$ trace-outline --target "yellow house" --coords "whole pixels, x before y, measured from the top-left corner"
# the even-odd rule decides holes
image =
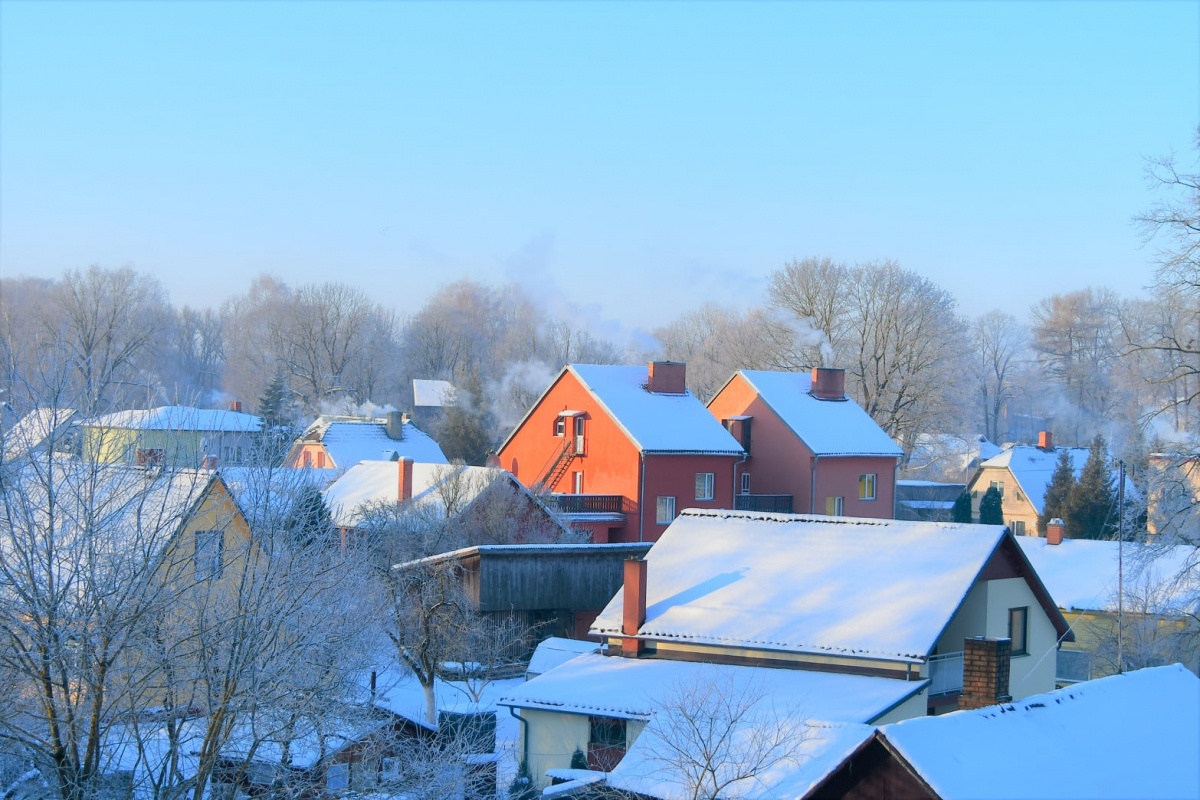
[[[1193,543],[1200,543],[1197,538],[1198,520],[1197,514],[1200,507],[1200,455],[1177,453],[1154,453],[1149,456],[1147,526],[1150,534],[1158,536],[1182,533],[1185,537],[1189,535]]]
[[[1061,448],[1053,448],[1048,434],[1043,434],[1044,447],[1021,445],[1010,446],[999,454],[981,463],[968,485],[971,494],[973,518],[978,519],[980,501],[989,488],[997,488],[1001,495],[1004,520],[1015,536],[1037,536],[1037,520],[1044,507],[1044,495],[1054,472]],[[1089,452],[1087,448],[1069,448],[1069,452],[1076,480],[1081,474]]]
[[[523,719],[521,752],[535,781],[544,786],[546,770],[568,768],[577,749],[594,769],[611,770],[654,712],[679,685],[760,685],[768,696],[796,702],[796,713],[821,722],[878,724],[1025,697],[1054,689],[1057,645],[1073,634],[1007,528],[996,526],[689,509],[681,513],[642,561],[626,562],[625,586],[598,617],[590,632],[607,640],[606,654],[577,657],[508,692],[500,701]]]
[[[83,457],[88,460],[104,463],[121,463],[141,466],[159,464],[175,467],[193,467],[248,463],[253,460],[262,427],[262,418],[240,412],[240,403],[230,410],[213,410],[179,406],[166,406],[153,409],[116,412],[83,422]]]

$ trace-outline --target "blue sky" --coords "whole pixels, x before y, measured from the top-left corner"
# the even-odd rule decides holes
[[[50,276],[87,264],[128,265],[158,276],[177,304],[216,305],[266,270],[294,284],[325,280],[349,281],[403,312],[415,310],[438,285],[462,277],[519,283],[550,304],[577,303],[601,332],[653,327],[706,300],[742,305],[759,301],[769,273],[793,257],[894,258],[953,291],[967,315],[998,307],[1023,316],[1033,302],[1052,292],[1103,284],[1131,296],[1150,280],[1153,256],[1128,220],[1152,201],[1143,176],[1144,158],[1176,151],[1189,160],[1200,113],[1200,3],[556,3],[6,2],[0,3],[0,273]]]

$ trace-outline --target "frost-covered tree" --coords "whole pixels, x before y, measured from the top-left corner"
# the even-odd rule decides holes
[[[1066,524],[1066,533],[1070,538],[1111,539],[1116,532],[1118,515],[1116,491],[1109,463],[1106,441],[1098,434],[1091,442],[1088,456],[1078,481],[1071,487],[1066,504],[1066,512],[1063,518]]]

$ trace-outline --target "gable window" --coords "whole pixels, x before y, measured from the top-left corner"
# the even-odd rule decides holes
[[[195,531],[194,559],[196,580],[201,581],[217,580],[221,577],[223,570],[223,558],[224,536],[223,531]]]
[[[1009,608],[1008,627],[1008,635],[1011,640],[1011,656],[1028,655],[1027,629],[1028,607]]]
[[[626,720],[594,716],[589,718],[589,734],[587,760],[589,769],[610,772],[617,766],[625,754],[626,748]]]
[[[1025,521],[1021,520],[1010,520],[1009,527],[1014,536],[1025,536],[1026,532]]]
[[[991,481],[988,488],[993,488],[997,490],[1001,497],[1003,497],[1005,488],[1004,481]]]
[[[876,474],[861,474],[859,481],[859,500],[876,500]]]
[[[565,418],[561,416],[555,417],[554,426],[554,437],[560,437],[564,436],[565,430]]]
[[[714,487],[714,473],[697,473],[695,477],[695,500],[712,500]]]
[[[745,495],[750,493],[751,481],[751,474],[748,472],[743,472],[741,475],[740,493]]]
[[[656,523],[660,525],[666,525],[671,523],[675,517],[675,497],[658,497],[656,507]]]
[[[826,515],[835,516],[839,516],[843,515],[843,497],[838,496],[836,497],[826,497]]]

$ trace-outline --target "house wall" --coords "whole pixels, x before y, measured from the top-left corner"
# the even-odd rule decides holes
[[[317,441],[299,443],[293,448],[286,461],[285,466],[291,468],[301,468],[305,467],[318,468],[348,468],[354,465],[341,465],[335,464],[322,443]]]
[[[872,720],[868,720],[869,724],[881,725],[913,718],[926,716],[928,712],[928,696],[926,688],[915,694],[893,709]]]
[[[826,509],[826,498],[839,496],[843,497],[843,515],[850,516],[889,519],[894,517],[895,470],[896,458],[848,457],[824,457],[816,460],[816,502],[811,513],[823,514]],[[861,474],[876,474],[876,500],[859,500],[859,481]]]
[[[518,758],[526,758],[530,776],[538,790],[549,786],[551,782],[545,773],[550,769],[564,769],[570,767],[572,756],[577,749],[587,754],[589,731],[589,717],[585,715],[530,709],[520,709],[519,713],[527,724],[519,725]],[[626,720],[626,747],[632,746],[647,724],[638,720]]]
[[[1015,522],[1023,522],[1025,527],[1024,535],[1036,537],[1038,513],[1018,483],[1015,477],[1008,468],[986,467],[978,472],[968,488],[971,494],[973,519],[978,520],[980,501],[993,481],[1003,481],[1005,489],[1002,499],[1003,518],[1014,534],[1018,536]]]
[[[1128,663],[1134,668],[1179,662],[1194,673],[1200,674],[1200,623],[1182,618],[1143,614],[1128,609],[1125,613],[1123,650]],[[1075,635],[1075,642],[1063,643],[1061,650],[1092,653],[1090,678],[1095,679],[1117,673],[1116,643],[1118,624],[1117,613],[1100,610],[1084,611],[1061,609]]]
[[[93,427],[85,427],[84,458],[98,462],[136,464],[138,449],[162,449],[164,464],[183,467],[200,467],[205,455],[216,455],[219,464],[237,460],[226,457],[225,447],[242,448],[243,462],[250,459],[256,436],[242,432],[171,430],[147,430],[120,428]]]
[[[602,548],[579,547],[554,551],[532,547],[527,551],[483,552],[464,561],[468,591],[472,591],[481,611],[536,610],[564,609],[583,610],[603,608],[622,587],[624,578],[624,561],[632,556],[644,557],[649,545],[631,545],[626,547]],[[471,580],[472,573],[480,577]]]
[[[987,581],[987,628],[984,635],[990,638],[1008,637],[1008,612],[1010,608],[1028,607],[1028,655],[1011,657],[1010,693],[1014,699],[1020,699],[1030,695],[1052,691],[1055,687],[1057,659],[1057,635],[1056,630],[1027,583],[1022,577]]]
[[[963,651],[965,638],[983,635],[988,623],[988,582],[982,581],[972,586],[965,600],[944,631],[936,644],[936,653],[943,654]],[[927,667],[921,673],[928,677]]]
[[[656,542],[670,524],[657,524],[657,497],[675,497],[676,514],[688,508],[731,509],[733,504],[734,463],[740,459],[734,456],[650,455],[646,457],[644,501],[642,512],[642,541]],[[713,500],[695,500],[696,474],[714,473]],[[638,530],[627,530],[626,535],[630,541],[637,541]]]

